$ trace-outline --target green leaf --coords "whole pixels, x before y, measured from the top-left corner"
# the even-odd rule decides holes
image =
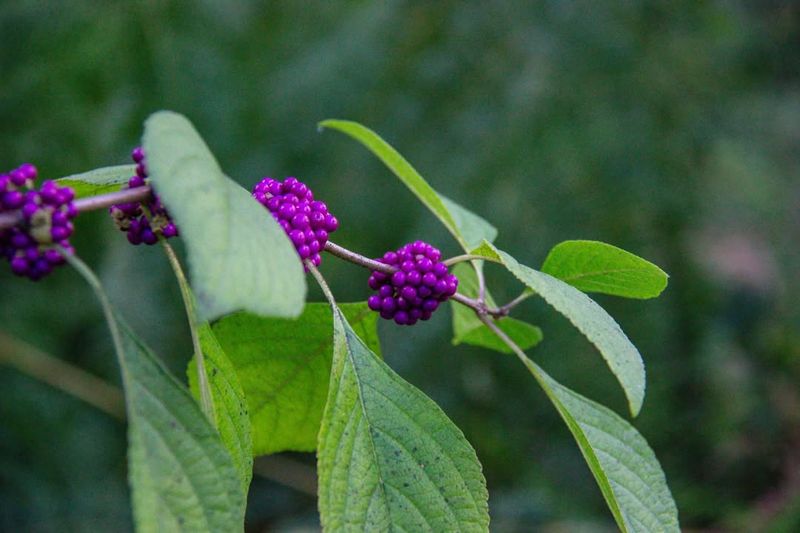
[[[253,446],[251,434],[251,426],[246,397],[235,368],[217,340],[208,323],[201,323],[198,328],[200,343],[204,356],[204,362],[213,401],[216,426],[223,443],[230,454],[237,471],[244,494],[247,494],[252,477],[253,459]],[[196,362],[194,358],[190,361],[187,371],[191,391],[195,398],[200,402]]]
[[[560,243],[551,250],[542,267],[542,271],[564,281],[585,292],[594,292],[630,298],[644,299],[657,297],[667,285],[668,275],[656,265],[624,250],[608,244],[595,241],[573,240]]]
[[[358,141],[378,157],[445,226],[467,252],[479,244],[482,239],[492,241],[496,236],[497,232],[495,228],[482,218],[436,192],[405,158],[375,132],[356,122],[330,119],[319,123],[319,127],[334,129],[346,134]]]
[[[580,395],[557,382],[531,360],[521,354],[523,361],[547,394],[572,433],[621,531],[633,533],[680,532],[677,510],[659,462],[644,438],[627,422],[609,409]]]
[[[266,210],[245,190],[225,176],[206,145],[187,119],[175,113],[163,111],[151,115],[146,122],[143,141],[150,177],[159,195],[179,227],[188,252],[192,286],[197,297],[201,315],[206,321],[237,310],[246,310],[260,315],[291,317],[300,315],[305,298],[306,288],[302,267],[294,248],[283,231]]]
[[[450,213],[462,237],[466,244],[465,251],[468,251],[480,245],[482,241],[493,242],[498,233],[496,228],[483,218],[470,211],[443,195],[439,194],[440,199]]]
[[[484,244],[472,252],[477,255],[484,255],[488,259],[501,262],[513,275],[543,298],[550,305],[570,320],[574,326],[596,346],[621,385],[627,397],[631,414],[635,416],[639,413],[645,395],[645,373],[643,361],[638,351],[611,316],[596,303],[583,293],[564,282],[547,274],[519,264],[513,257],[488,243]]]
[[[109,193],[119,191],[122,185],[127,183],[130,178],[135,174],[135,165],[121,165],[119,166],[105,167],[82,173],[68,176],[61,178],[55,181],[61,186],[66,186],[70,187],[74,190],[76,198],[81,198]]]
[[[341,312],[334,308],[334,358],[328,399],[319,436],[318,464],[319,480],[319,507],[323,528],[327,531],[488,531],[489,521],[486,484],[475,452],[458,429],[432,400],[398,376],[373,353],[354,332]]]
[[[483,324],[473,310],[457,302],[451,301],[453,328],[454,336],[451,342],[455,345],[463,343],[481,347],[504,353],[513,353],[512,349]],[[543,335],[540,328],[519,320],[505,317],[495,322],[521,349],[528,349],[541,342]],[[469,297],[473,298],[477,296],[478,290],[477,277],[473,268],[465,263],[459,263],[454,267],[453,272],[459,279],[459,292]],[[496,304],[490,293],[486,291],[487,305],[496,308]]]
[[[293,320],[260,317],[246,313],[237,313],[224,317],[213,325],[213,330],[237,372],[248,402],[253,436],[253,454],[258,455],[287,451],[312,451],[316,449],[318,432],[327,396],[330,377],[333,342],[331,334],[333,325],[330,305],[322,303],[309,303],[300,318]],[[363,303],[341,304],[342,311],[373,352],[381,353],[377,330],[377,313],[373,312]]]
[[[132,491],[134,521],[138,532],[208,531],[243,531],[245,499],[234,465],[218,434],[201,411],[186,387],[177,381],[154,355],[113,311],[99,281],[87,266],[76,257],[67,255],[67,259],[91,285],[100,301],[111,332],[121,371],[126,401],[129,447],[129,481]]]

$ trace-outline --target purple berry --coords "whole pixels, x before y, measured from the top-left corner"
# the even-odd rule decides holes
[[[3,207],[8,210],[11,210],[19,208],[23,205],[25,198],[24,194],[19,191],[13,190],[4,193],[2,199]]]
[[[71,232],[67,228],[63,226],[52,226],[51,231],[52,241],[60,241],[65,239],[69,237]]]
[[[143,161],[145,156],[144,157],[144,152],[142,147],[140,146],[135,148],[134,149],[131,154],[132,158],[135,163],[139,163]]]
[[[35,166],[29,163],[25,163],[19,166],[17,170],[23,174],[27,180],[35,180],[37,176],[37,170]]]
[[[370,309],[374,311],[379,311],[381,308],[381,297],[377,295],[373,295],[368,298],[367,303]]]
[[[412,301],[418,296],[414,288],[408,285],[406,285],[401,289],[400,293],[402,297],[408,301]]]
[[[302,229],[304,230],[310,227],[310,223],[309,218],[307,215],[301,213],[296,215],[291,218],[291,226],[295,228]]]
[[[398,271],[392,274],[391,280],[391,284],[397,287],[401,287],[405,284],[406,280],[405,272]]]
[[[173,223],[169,221],[162,229],[162,235],[166,238],[170,238],[178,235],[178,231],[177,226]]]
[[[432,270],[434,274],[437,278],[441,278],[446,275],[448,271],[447,266],[442,263],[435,263]]]
[[[436,283],[434,287],[434,292],[439,294],[443,294],[447,291],[448,287],[448,285],[446,281],[442,279],[441,279],[436,282]]]
[[[12,272],[17,275],[25,275],[28,270],[28,261],[23,256],[17,256],[12,259],[10,263]]]
[[[394,291],[393,287],[390,285],[383,285],[379,287],[378,291],[378,295],[382,298],[388,297],[393,295]]]
[[[141,235],[141,241],[145,244],[150,245],[155,245],[158,241],[158,237],[149,226],[142,230]]]
[[[396,313],[394,317],[395,322],[399,325],[405,325],[409,323],[409,316],[407,312],[402,310]]]
[[[60,265],[64,263],[65,259],[58,250],[50,248],[52,249],[47,249],[44,253],[44,257],[50,264],[55,265]]]
[[[28,179],[25,173],[19,169],[16,169],[9,172],[10,180],[15,186],[20,187],[25,186]]]

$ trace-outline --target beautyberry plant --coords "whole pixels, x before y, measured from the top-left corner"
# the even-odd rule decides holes
[[[521,302],[536,295],[565,317],[597,348],[628,399],[630,414],[636,417],[644,401],[645,377],[642,356],[614,320],[587,293],[643,299],[660,295],[668,278],[657,266],[624,250],[597,241],[567,241],[554,246],[538,270],[522,264],[493,243],[498,231],[487,221],[434,190],[406,160],[374,132],[352,121],[324,121],[321,127],[342,132],[368,148],[437,217],[464,251],[445,260],[437,247],[418,239],[374,260],[329,240],[340,223],[306,184],[292,177],[280,181],[265,177],[249,192],[228,178],[189,121],[176,113],[158,112],[146,120],[142,147],[133,151],[134,166],[107,167],[33,187],[36,170],[28,164],[0,177],[0,249],[15,273],[37,279],[65,260],[86,278],[101,303],[122,372],[129,428],[129,475],[137,531],[242,531],[253,456],[281,451],[316,451],[320,519],[324,531],[489,531],[488,494],[478,455],[462,433],[432,400],[392,370],[380,357],[377,317],[407,326],[431,319],[444,302],[450,302],[454,344],[465,343],[516,355],[570,430],[620,530],[626,532],[679,532],[677,511],[659,463],[643,437],[620,415],[557,382],[525,352],[543,339],[538,327],[510,316]],[[193,343],[188,364],[188,386],[175,378],[117,314],[96,277],[68,246],[74,217],[79,211],[106,208],[132,244],[161,244],[182,292]],[[364,302],[338,304],[319,268],[323,251],[361,267],[371,293]],[[482,273],[487,264],[508,270],[522,284],[520,295],[503,305],[496,305]],[[328,303],[305,303],[307,277],[320,285]],[[167,243],[180,226],[183,255]],[[181,255],[189,262],[190,278],[184,273]]]

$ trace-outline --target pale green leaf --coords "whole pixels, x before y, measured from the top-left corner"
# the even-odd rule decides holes
[[[484,244],[472,252],[478,255],[485,255],[488,259],[500,261],[513,275],[543,298],[550,305],[570,320],[574,326],[595,345],[622,386],[628,400],[630,411],[634,417],[640,411],[645,392],[645,370],[641,355],[612,317],[595,302],[583,293],[564,282],[547,274],[519,264],[513,257],[488,243]]]
[[[186,118],[176,113],[161,111],[147,119],[143,141],[150,177],[159,195],[179,227],[189,258],[192,288],[197,297],[201,316],[209,320],[237,310],[246,310],[260,315],[292,317],[300,314],[305,299],[306,287],[301,262],[288,238],[266,209],[253,199],[249,193],[224,175],[205,143]]]
[[[331,331],[333,327],[330,305],[321,303],[308,303],[299,319],[293,320],[261,317],[246,313],[237,313],[224,317],[213,325],[213,330],[235,368],[247,399],[252,427],[254,456],[285,451],[314,451],[329,385],[333,342]],[[370,310],[365,303],[342,304],[341,309],[373,352],[381,353],[377,330],[377,313]]]
[[[129,424],[129,480],[132,485],[134,516],[138,532],[193,531],[242,531],[245,500],[236,469],[218,434],[209,423],[185,387],[174,378],[142,343],[135,338],[124,324],[120,324],[123,342],[122,365]]]
[[[504,353],[513,353],[507,344],[503,342],[478,318],[473,310],[457,302],[451,300],[452,311],[453,335],[452,344],[457,345],[463,343],[481,347]],[[494,322],[523,350],[533,347],[541,341],[543,336],[540,328],[508,316]],[[477,296],[478,289],[477,278],[473,267],[464,263],[459,263],[451,270],[459,279],[459,292],[464,295],[473,298]],[[487,303],[490,307],[497,307],[495,302],[488,290],[485,295]]]
[[[135,174],[135,165],[122,165],[116,166],[100,168],[83,173],[68,176],[61,178],[55,181],[61,186],[67,186],[73,189],[76,198],[81,198],[115,192],[120,190],[123,184],[127,184],[128,180]]]
[[[375,132],[356,122],[330,119],[320,123],[319,127],[334,129],[346,134],[361,143],[383,162],[444,225],[466,251],[478,245],[483,238],[490,242],[496,237],[497,231],[491,224],[472,212],[437,193],[405,158]]]
[[[218,434],[201,411],[188,390],[169,373],[158,358],[137,338],[112,308],[96,275],[75,255],[66,255],[67,261],[86,279],[99,299],[111,333],[122,375],[128,423],[128,475],[132,493],[134,521],[138,532],[195,532],[242,531],[246,499],[233,463]]]
[[[542,267],[542,271],[560,279],[585,292],[594,292],[631,298],[644,299],[657,297],[667,285],[668,277],[666,273],[654,264],[626,251],[611,245],[596,241],[572,240],[560,243],[551,250]]]
[[[676,506],[666,482],[665,476],[655,455],[645,440],[634,427],[609,409],[580,395],[557,382],[530,359],[524,357],[523,361],[545,391],[572,433],[621,531],[628,533],[663,533],[680,531]]]
[[[319,480],[319,507],[323,528],[327,531],[390,531],[425,532],[454,531],[488,531],[489,520],[486,485],[475,453],[460,431],[432,400],[402,379],[369,350],[349,325],[341,312],[334,310],[334,358],[328,399],[319,436],[318,464]]]
[[[214,408],[213,410],[217,429],[229,453],[238,472],[243,491],[246,495],[252,478],[253,454],[252,432],[246,396],[238,377],[236,370],[207,323],[201,323],[198,328],[198,334],[204,357],[204,363]],[[197,369],[194,357],[190,362],[187,371],[191,392],[199,402],[200,396],[197,381]]]

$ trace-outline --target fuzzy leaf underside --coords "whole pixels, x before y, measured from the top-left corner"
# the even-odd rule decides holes
[[[462,343],[485,348],[503,353],[514,353],[511,349],[502,341],[478,318],[473,310],[464,306],[457,302],[451,301],[453,334],[452,344],[457,345]],[[536,346],[542,340],[543,336],[541,329],[525,322],[509,317],[505,317],[494,322],[523,350]],[[452,271],[459,279],[459,292],[464,295],[473,298],[477,296],[478,290],[477,277],[473,267],[464,263],[460,263],[455,266]],[[488,306],[496,307],[495,301],[487,290],[485,295]]]
[[[95,169],[91,171],[64,177],[56,180],[59,185],[71,187],[75,193],[76,199],[104,194],[119,191],[122,185],[127,183],[131,176],[135,175],[135,165],[121,165]]]
[[[252,477],[253,459],[253,447],[251,426],[246,397],[235,368],[220,345],[208,323],[202,323],[198,328],[200,344],[203,351],[205,367],[214,407],[213,411],[218,432],[236,467],[244,494],[247,494]],[[197,379],[197,366],[193,357],[188,366],[187,371],[191,391],[196,400],[200,402],[200,394]]]
[[[247,399],[252,427],[254,456],[285,451],[315,451],[320,424],[328,393],[333,346],[332,331],[333,327],[331,309],[327,303],[308,303],[300,317],[294,320],[260,317],[247,313],[237,313],[224,317],[213,325],[213,329],[236,371]],[[359,335],[373,352],[380,354],[380,345],[377,332],[377,315],[363,303],[341,304],[340,308]]]
[[[210,320],[237,310],[246,310],[259,315],[291,317],[300,315],[305,298],[306,286],[302,266],[296,253],[285,233],[266,210],[245,190],[225,176],[205,143],[186,118],[175,113],[162,111],[150,116],[146,122],[143,140],[149,174],[154,187],[177,224],[188,253],[192,287],[197,298],[202,319]]]
[[[319,507],[324,531],[406,531],[410,532],[467,531],[488,531],[489,521],[486,486],[475,452],[458,429],[432,400],[401,378],[372,353],[358,337],[338,310],[334,310],[334,358],[328,399],[319,436],[318,466],[319,478]]]
[[[320,123],[319,127],[337,130],[358,141],[384,163],[395,175],[442,223],[467,252],[479,244],[482,240],[493,241],[498,231],[487,221],[437,192],[428,183],[404,157],[374,131],[356,122],[330,119]]]
[[[585,292],[594,292],[629,298],[644,299],[656,297],[667,287],[668,275],[656,265],[631,253],[611,245],[596,241],[573,240],[560,243],[549,252],[541,270]]]
[[[671,533],[680,531],[676,506],[657,458],[645,440],[633,426],[609,409],[582,396],[557,382],[529,358],[522,360],[539,383],[565,422],[576,441],[621,531],[625,533]]]
[[[485,242],[472,252],[477,255],[482,255],[505,266],[515,277],[541,297],[556,310],[567,318],[591,342],[596,346],[621,385],[627,398],[631,414],[635,416],[639,413],[644,399],[645,389],[645,370],[641,355],[616,322],[605,310],[585,294],[568,284],[547,274],[519,264],[512,256]]]

